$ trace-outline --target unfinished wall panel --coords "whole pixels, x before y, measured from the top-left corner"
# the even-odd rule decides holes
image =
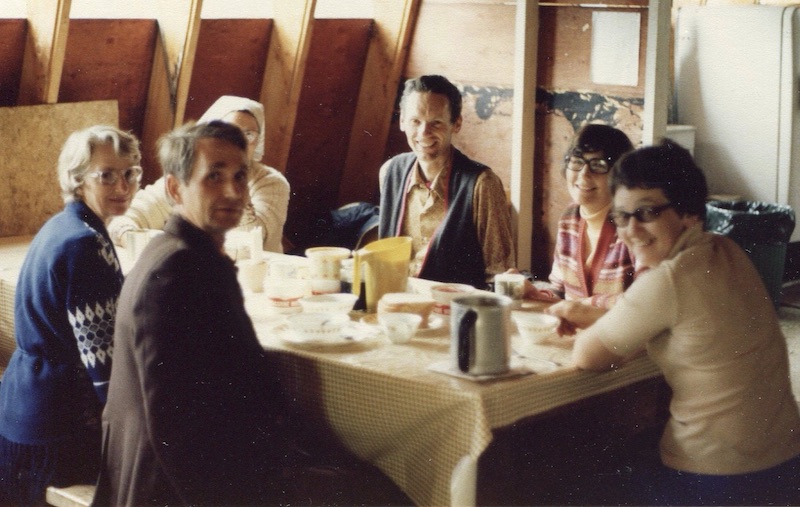
[[[60,103],[96,100],[116,100],[119,105],[119,126],[123,129],[132,131],[141,139],[157,27],[154,20],[139,20],[75,19],[71,21],[59,96]]]
[[[220,95],[235,95],[260,100],[261,85],[267,58],[267,54],[273,23],[272,19],[202,19],[185,114],[185,120],[197,120]]]
[[[286,174],[292,189],[286,233],[296,244],[304,244],[308,239],[305,235],[309,230],[313,217],[321,211],[335,208],[342,204],[337,202],[353,119],[364,67],[372,20],[364,19],[345,20],[339,19],[316,19],[286,168]]]
[[[27,29],[26,21],[21,19],[0,19],[0,106],[12,106],[16,104],[19,92]]]
[[[506,188],[510,186],[511,156],[511,119],[514,73],[514,37],[516,6],[507,2],[468,2],[429,0],[421,5],[404,77],[411,78],[426,74],[442,74],[460,88],[464,97],[463,122],[462,130],[454,138],[454,145],[470,157],[489,166],[498,173]],[[399,152],[408,151],[408,146],[395,118],[387,147],[387,158]]]
[[[625,132],[636,146],[641,141],[644,88],[645,55],[647,31],[647,9],[631,11],[641,13],[641,23],[638,86],[603,85],[592,83],[590,76],[592,11],[596,9],[573,7],[540,7],[540,24],[536,126],[537,138],[534,180],[541,193],[540,225],[534,232],[532,259],[532,270],[542,276],[549,273],[558,221],[562,212],[571,203],[562,173],[563,157],[576,131],[585,123],[598,122],[614,126]]]
[[[56,170],[59,153],[68,135],[76,130],[96,124],[118,125],[118,107],[116,101],[95,101],[81,103],[10,107],[0,108],[0,167],[0,181],[4,182],[0,187],[0,237],[35,234],[46,220],[63,208],[64,204],[61,195]]]

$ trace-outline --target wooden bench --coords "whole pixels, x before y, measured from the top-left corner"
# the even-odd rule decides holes
[[[87,507],[91,504],[95,491],[95,485],[79,484],[61,488],[51,486],[47,488],[45,499],[47,504],[57,507]]]

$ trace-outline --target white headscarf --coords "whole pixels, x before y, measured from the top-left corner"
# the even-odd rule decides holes
[[[252,159],[258,162],[263,158],[265,141],[265,128],[264,109],[262,104],[256,101],[247,98],[235,96],[225,95],[216,100],[201,117],[197,123],[209,122],[215,120],[220,120],[228,114],[237,111],[246,111],[253,115],[257,122],[259,127],[259,134],[258,141]]]

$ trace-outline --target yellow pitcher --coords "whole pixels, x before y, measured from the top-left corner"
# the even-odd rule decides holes
[[[410,263],[412,238],[405,236],[379,239],[354,252],[353,293],[359,296],[361,287],[362,266],[366,296],[366,312],[371,313],[376,312],[378,302],[385,293],[406,292]]]

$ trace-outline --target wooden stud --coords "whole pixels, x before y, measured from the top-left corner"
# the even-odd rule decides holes
[[[261,92],[261,101],[265,109],[265,163],[284,173],[289,154],[308,52],[313,28],[316,0],[285,0],[276,2],[274,6],[274,25],[269,47]]]
[[[71,7],[71,0],[57,0],[53,9],[53,0],[27,0],[29,29],[23,64],[18,104],[23,105],[48,104],[57,104],[69,25],[69,15]]]
[[[645,77],[645,98],[644,102],[642,146],[652,145],[666,135],[670,79],[669,65],[671,22],[671,2],[655,0],[649,1]]]
[[[168,3],[158,2],[158,10],[155,14],[159,27],[154,55],[147,101],[142,132],[142,144],[143,166],[145,170],[144,182],[152,182],[161,175],[155,152],[157,139],[165,133],[182,124],[193,66],[200,24],[200,14],[202,7],[202,0],[185,0],[179,5],[177,0]]]
[[[399,84],[405,66],[413,30],[419,10],[421,0],[374,0],[375,32],[370,43],[348,148],[342,180],[349,183],[339,189],[339,202],[369,201],[373,198],[371,194],[377,186],[378,170],[383,161]]]
[[[517,0],[515,36],[515,74],[512,125],[512,158],[510,196],[513,210],[512,215],[512,224],[516,236],[517,254],[517,268],[522,269],[530,269],[531,261],[534,207],[533,186],[535,134],[535,105],[537,70],[536,62],[538,53],[539,9],[538,2],[534,0]]]

